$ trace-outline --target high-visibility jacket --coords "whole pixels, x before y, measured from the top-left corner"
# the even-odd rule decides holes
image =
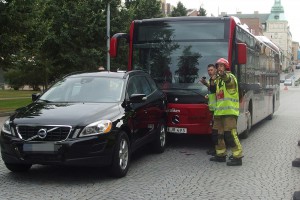
[[[215,83],[214,85],[215,79],[214,81],[211,77],[207,83],[208,89],[208,106],[210,111],[213,112],[214,112],[216,105],[216,90]],[[213,82],[214,86],[212,86],[212,84]]]
[[[209,110],[213,112],[214,110],[215,112],[216,102],[216,93],[213,93],[209,92],[208,97],[208,104]]]
[[[231,79],[230,83],[225,83],[225,81],[220,76],[216,81],[216,107],[214,113],[215,116],[229,115],[233,115],[238,116],[239,114],[239,96],[237,82],[236,77],[232,74],[227,72],[226,76]],[[233,87],[229,87],[229,85],[231,86]]]

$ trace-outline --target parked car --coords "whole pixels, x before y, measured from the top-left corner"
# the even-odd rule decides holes
[[[129,72],[105,72],[85,73],[67,76],[55,84],[42,95],[36,94],[32,96],[33,103],[16,111],[3,125],[0,139],[2,159],[7,168],[13,172],[23,172],[29,170],[33,164],[52,165],[69,165],[108,166],[112,175],[116,177],[124,177],[128,170],[132,152],[149,143],[156,153],[164,153],[166,140],[166,124],[165,120],[166,102],[166,95],[158,89],[155,83],[147,73],[140,71],[131,71]]]
[[[285,79],[284,84],[284,86],[292,86],[292,79]]]

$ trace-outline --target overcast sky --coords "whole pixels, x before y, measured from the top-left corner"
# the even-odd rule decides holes
[[[255,10],[262,14],[270,13],[271,9],[275,2],[275,0],[180,0],[187,9],[191,9],[194,8],[198,10],[201,4],[206,11],[209,17],[212,13],[215,17],[222,12],[226,12],[229,14],[234,14],[237,12],[242,12],[242,14],[253,14]],[[292,35],[293,41],[300,42],[300,0],[281,0],[281,4],[283,7],[285,16],[288,21]],[[176,6],[179,0],[166,0],[167,3],[171,3],[171,5]]]

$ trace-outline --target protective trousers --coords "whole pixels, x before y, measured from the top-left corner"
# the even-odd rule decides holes
[[[227,147],[231,149],[233,158],[239,158],[243,157],[242,154],[242,147],[238,138],[236,128],[237,130],[237,127],[236,116],[215,116],[214,119],[214,124],[213,128],[214,130],[218,129],[218,141],[216,146],[215,147],[217,156],[226,156],[227,154]]]

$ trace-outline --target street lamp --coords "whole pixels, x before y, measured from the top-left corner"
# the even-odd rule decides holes
[[[110,53],[109,55],[110,47],[110,1],[108,1],[107,4],[107,70],[110,71]]]

